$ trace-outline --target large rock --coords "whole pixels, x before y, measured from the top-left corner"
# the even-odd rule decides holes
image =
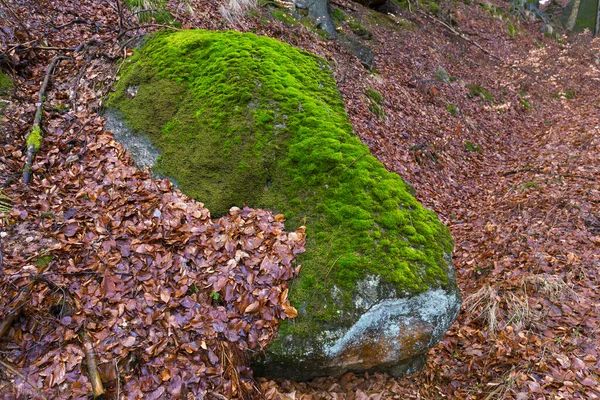
[[[115,115],[120,115],[135,134],[146,136],[161,155],[149,158],[155,172],[173,178],[185,193],[205,203],[214,215],[223,215],[232,206],[264,208],[284,214],[289,229],[305,224],[307,235],[306,253],[297,258],[303,267],[298,279],[290,284],[289,298],[298,311],[298,318],[282,322],[277,339],[254,358],[257,373],[303,379],[321,375],[341,374],[347,371],[381,370],[396,374],[410,372],[422,365],[427,350],[439,341],[458,313],[460,299],[450,259],[453,239],[434,213],[421,206],[410,193],[412,188],[378,162],[353,132],[326,60],[268,38],[233,32],[182,31],[155,35],[127,62],[109,106]]]

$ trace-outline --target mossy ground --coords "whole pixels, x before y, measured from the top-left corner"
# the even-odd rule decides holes
[[[127,62],[109,106],[120,110],[135,131],[147,133],[162,155],[155,168],[161,173],[174,178],[185,193],[205,203],[214,216],[225,214],[230,207],[247,205],[286,214],[286,228],[292,229],[305,224],[307,231],[306,253],[297,260],[303,265],[301,276],[293,284],[290,297],[302,316],[292,329],[302,332],[312,318],[329,322],[338,317],[331,306],[331,293],[334,283],[344,294],[338,305],[352,307],[352,291],[357,281],[371,274],[378,274],[401,293],[417,293],[447,284],[447,266],[443,256],[452,250],[452,238],[434,213],[422,207],[409,193],[409,188],[398,175],[388,172],[353,132],[328,65],[324,60],[275,40],[247,33],[196,31],[157,34]],[[126,92],[131,85],[139,88],[132,99]]]
[[[7,75],[4,72],[0,71],[0,96],[4,96],[8,95],[14,84],[11,78]]]

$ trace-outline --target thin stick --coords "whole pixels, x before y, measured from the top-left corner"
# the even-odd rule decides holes
[[[72,93],[70,97],[71,106],[72,108],[72,112],[76,112],[76,106],[77,94],[79,83],[84,73],[92,58],[91,55],[85,62],[83,66],[81,68],[78,74],[74,83]]]
[[[123,23],[123,11],[120,0],[116,0],[116,6],[119,18],[119,31],[118,29],[119,37],[120,37],[122,33],[124,24]]]
[[[2,242],[2,234],[5,232],[0,231],[0,278],[4,276],[3,261]]]
[[[24,30],[28,38],[31,38],[32,36],[29,31],[29,30],[18,16],[11,7],[9,7],[5,0],[0,0],[2,3],[10,12]]]
[[[18,376],[24,381],[32,387],[43,399],[47,400],[47,398],[39,388],[25,376],[13,366],[10,364],[4,361],[0,360],[0,365],[4,366],[7,370]]]
[[[143,29],[153,27],[168,29],[176,31],[180,31],[183,29],[175,28],[177,27],[161,24],[146,24],[138,26],[137,26],[123,30],[119,36],[118,35],[117,40],[120,40],[122,36],[124,36],[127,32],[138,29]]]
[[[216,392],[212,391],[208,391],[207,393],[216,398],[220,400],[228,400],[228,398]]]
[[[12,313],[8,315],[5,319],[0,322],[0,337],[1,339],[10,328],[15,319],[21,314],[22,307],[27,301],[33,285],[33,281],[22,291],[20,293],[16,300],[16,305],[12,308]]]
[[[27,146],[27,155],[25,167],[24,166],[22,180],[27,185],[30,181],[32,176],[31,169],[34,157],[39,147],[39,140],[36,147],[35,139],[30,142],[29,144],[31,135],[38,135],[41,139],[41,122],[43,113],[44,97],[46,91],[55,67],[60,60],[67,59],[70,57],[59,56],[52,59],[51,63],[49,65],[42,85],[38,93],[38,101],[35,115],[31,130],[26,138]]]
[[[92,386],[93,396],[94,399],[99,397],[105,394],[104,388],[98,372],[95,353],[90,338],[84,326],[79,333],[79,336],[83,344],[83,347],[86,358],[86,363],[89,376],[90,382]]]
[[[468,42],[476,47],[486,54],[499,61],[503,61],[501,58],[493,54],[489,51],[484,48],[476,42],[453,28],[449,25],[442,21],[420,10],[416,11],[437,23],[441,25],[455,35],[464,40]]]

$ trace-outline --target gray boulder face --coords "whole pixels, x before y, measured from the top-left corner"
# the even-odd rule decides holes
[[[424,367],[428,350],[438,344],[459,313],[461,298],[451,262],[448,255],[448,272],[451,279],[446,288],[431,289],[420,294],[407,297],[399,296],[393,287],[382,282],[380,276],[372,275],[358,282],[354,299],[354,323],[348,326],[329,326],[325,323],[315,328],[319,333],[311,337],[303,337],[293,333],[280,332],[278,339],[267,348],[263,356],[255,359],[253,367],[256,375],[263,376],[306,380],[321,376],[338,376],[348,372],[382,371],[396,377],[415,372]],[[338,294],[335,290],[331,294],[334,301]],[[335,310],[341,314],[348,310]]]

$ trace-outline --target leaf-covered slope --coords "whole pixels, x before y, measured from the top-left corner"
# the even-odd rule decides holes
[[[234,32],[187,31],[157,34],[132,58],[124,71],[110,106],[120,110],[135,131],[147,133],[163,155],[155,168],[176,180],[183,191],[204,202],[213,213],[221,214],[234,205],[269,209],[285,214],[289,228],[306,225],[308,237],[307,254],[300,259],[304,269],[290,296],[301,312],[323,320],[330,320],[329,294],[334,284],[347,291],[343,302],[351,303],[351,291],[356,281],[370,274],[380,275],[401,293],[415,293],[447,284],[447,265],[443,256],[451,251],[453,240],[433,212],[422,207],[411,195],[407,186],[397,174],[387,172],[353,133],[329,68],[324,60],[273,39]]]

